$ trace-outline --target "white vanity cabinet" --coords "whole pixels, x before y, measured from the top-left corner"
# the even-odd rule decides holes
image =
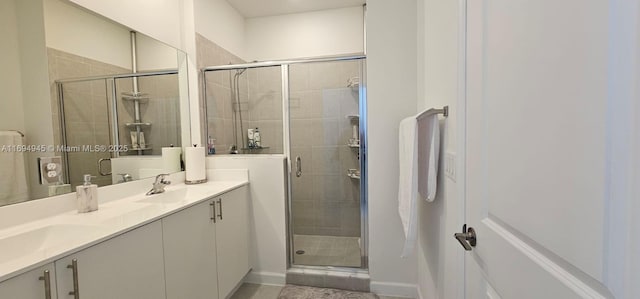
[[[0,283],[0,298],[5,299],[56,299],[56,281],[55,277],[54,264],[51,263],[31,271],[22,274]]]
[[[227,298],[250,269],[249,262],[249,223],[248,202],[249,196],[247,187],[241,187],[210,199],[204,202],[162,219],[164,239],[167,299],[187,298],[200,299]]]
[[[214,254],[216,249],[215,226],[213,222],[213,209],[214,201],[211,199],[164,218],[162,220],[164,240],[166,287],[167,299],[197,298],[218,298],[216,254]]]
[[[221,299],[228,297],[233,290],[250,270],[249,259],[249,210],[248,206],[249,192],[247,187],[243,187],[218,196],[214,199],[216,204],[216,251],[218,259],[218,288]]]
[[[156,221],[145,225],[56,261],[55,264],[58,298],[63,299],[157,299],[165,298],[165,287],[162,233],[162,226],[160,221]]]

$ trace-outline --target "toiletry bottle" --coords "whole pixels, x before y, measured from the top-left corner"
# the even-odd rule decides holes
[[[254,147],[256,148],[260,148],[262,147],[261,138],[260,132],[258,128],[256,128],[255,127],[253,136],[254,138]]]
[[[208,154],[212,155],[216,153],[214,141],[217,139],[214,139],[210,136],[208,136]]]
[[[146,149],[147,147],[145,139],[144,132],[140,132],[139,135],[138,142],[140,149]]]
[[[91,178],[94,177],[89,174],[84,174],[84,184],[76,187],[77,207],[79,213],[85,213],[98,210],[98,200],[97,185],[91,183]]]
[[[249,148],[253,148],[255,145],[254,140],[255,142],[255,135],[254,129],[248,129],[248,133],[247,135],[248,141],[248,143],[247,147]]]

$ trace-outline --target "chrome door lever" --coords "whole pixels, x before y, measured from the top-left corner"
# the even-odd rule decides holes
[[[455,233],[454,236],[459,243],[463,246],[466,251],[470,251],[476,246],[477,242],[475,230],[471,227],[470,226],[467,230],[467,226],[468,225],[464,224],[462,229],[463,233]]]

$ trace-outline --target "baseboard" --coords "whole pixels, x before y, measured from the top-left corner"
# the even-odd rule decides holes
[[[281,286],[286,284],[286,277],[285,273],[269,272],[260,272],[250,271],[245,277],[244,282],[249,283],[259,284],[272,285],[277,285]]]
[[[419,291],[416,285],[399,283],[388,282],[372,281],[370,285],[371,292],[375,293],[379,295],[399,297],[412,298],[419,298]]]

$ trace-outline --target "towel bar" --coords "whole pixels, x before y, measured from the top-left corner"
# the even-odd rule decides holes
[[[442,109],[438,109],[432,108],[425,111],[421,113],[416,116],[416,119],[419,119],[423,117],[435,114],[443,114],[444,117],[448,117],[449,108],[448,106],[444,106]]]

